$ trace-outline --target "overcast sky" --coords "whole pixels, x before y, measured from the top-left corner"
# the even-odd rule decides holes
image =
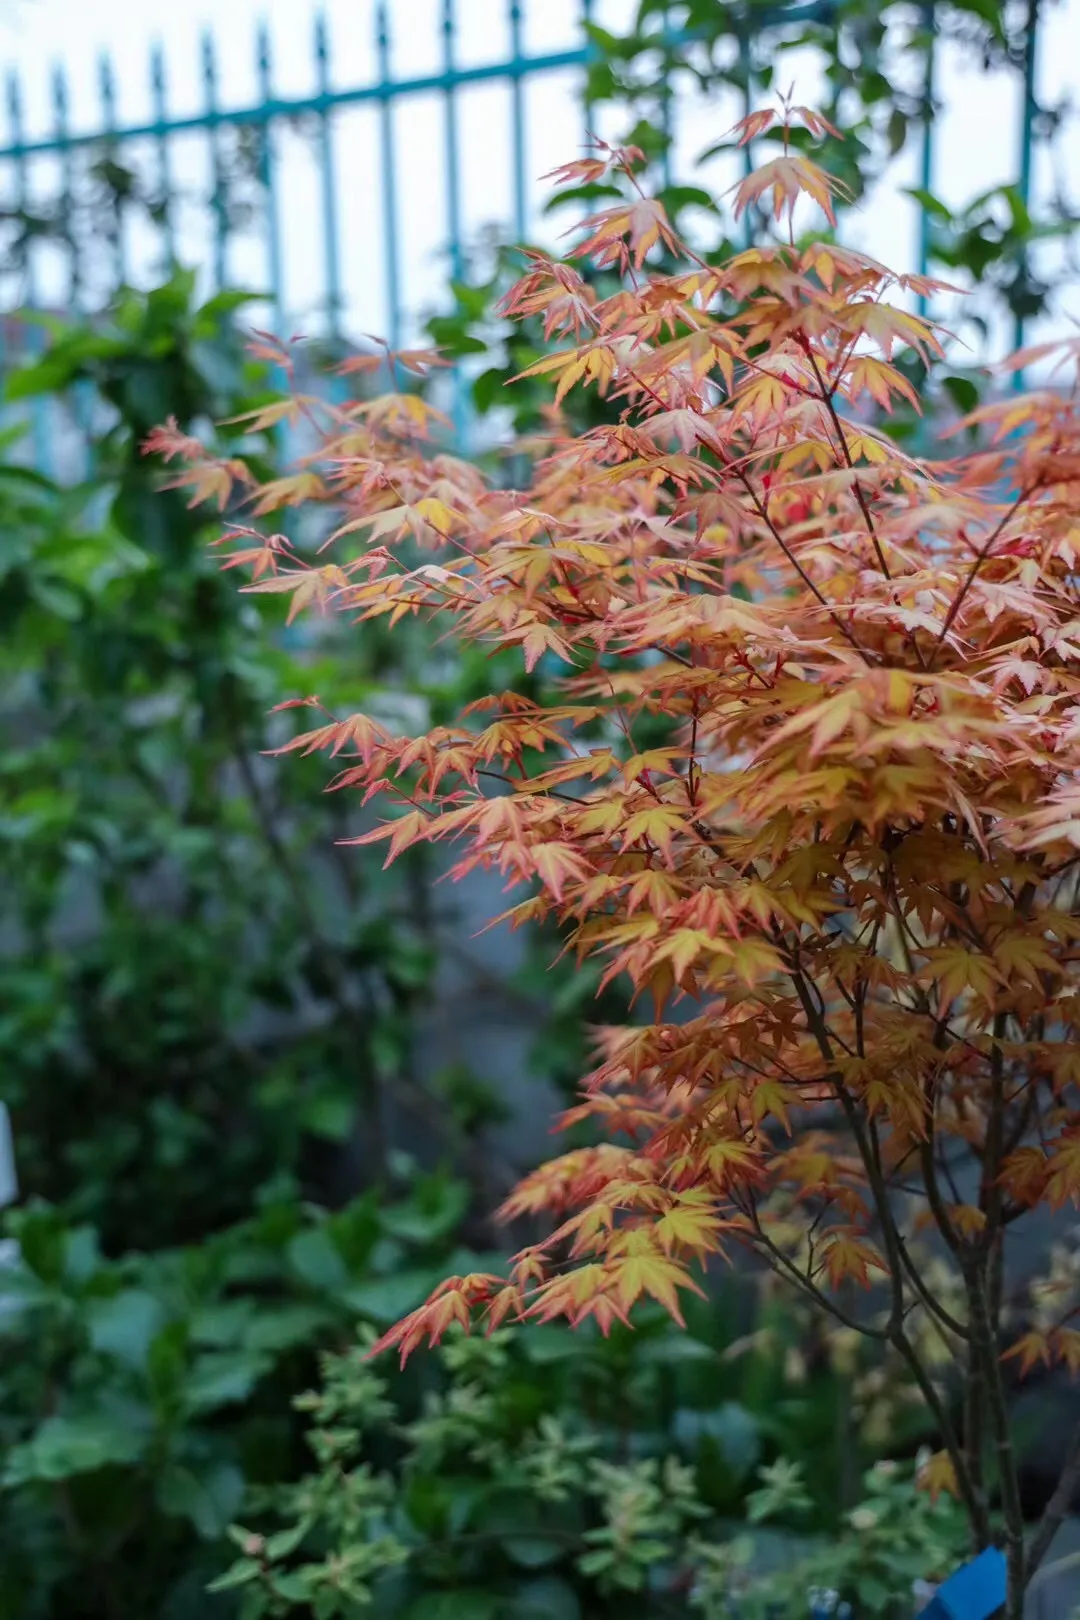
[[[0,10],[0,47],[6,67],[21,74],[29,133],[51,130],[50,68],[60,61],[70,80],[72,127],[93,128],[101,122],[96,60],[107,49],[114,63],[122,124],[150,117],[149,52],[155,39],[166,49],[171,112],[192,114],[203,104],[198,42],[203,28],[212,28],[219,53],[221,104],[232,107],[256,100],[255,29],[260,16],[269,22],[273,44],[275,90],[285,96],[310,92],[316,79],[311,40],[315,8],[306,0],[13,0]],[[986,75],[956,50],[942,52],[938,89],[946,108],[939,121],[935,190],[953,204],[1016,176],[1019,93],[1015,75]],[[442,102],[430,94],[412,99],[396,114],[404,305],[415,314],[437,302],[445,271],[446,218],[442,163]],[[386,312],[376,111],[367,106],[345,112],[334,123],[342,224],[341,255],[350,325],[359,330],[385,330]],[[501,84],[471,88],[459,96],[466,233],[508,221],[512,210],[508,90]],[[291,326],[303,327],[324,285],[317,174],[309,141],[285,134],[278,145],[287,309]],[[582,137],[573,75],[544,75],[530,83],[527,102],[530,177],[578,155]],[[915,267],[915,209],[899,192],[917,176],[900,169],[849,229],[849,236],[898,268]],[[326,0],[335,87],[368,82],[375,76],[373,0]],[[1080,96],[1080,0],[1058,0],[1046,8],[1038,91],[1050,103],[1070,88]],[[391,0],[395,72],[399,77],[437,70],[440,58],[439,0]],[[508,52],[507,0],[458,0],[460,63],[497,59]],[[580,0],[525,0],[526,44],[535,53],[573,43]],[[692,178],[695,154],[726,131],[739,109],[714,102],[680,110],[680,177]],[[235,242],[228,268],[230,281],[266,285],[265,242],[256,231]],[[205,138],[177,141],[174,168],[184,184],[205,195],[208,178]],[[180,250],[192,263],[210,264],[208,216],[193,206],[184,218]],[[800,99],[813,104],[817,85],[811,63],[791,57],[783,77],[795,80]],[[596,0],[597,19],[616,28],[633,13],[633,0]],[[136,234],[130,244],[136,280],[150,273],[152,238]],[[1080,123],[1072,122],[1063,158],[1080,191]],[[42,297],[60,299],[64,285],[59,263],[42,262]],[[41,159],[34,183],[46,190],[55,185],[55,167]],[[1051,183],[1045,164],[1035,176],[1037,193]],[[1068,302],[1080,317],[1076,288]]]

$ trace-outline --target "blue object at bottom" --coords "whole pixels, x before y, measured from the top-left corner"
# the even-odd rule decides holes
[[[1007,1590],[1006,1559],[999,1548],[989,1548],[953,1574],[939,1589],[927,1607],[922,1610],[919,1620],[989,1620],[1004,1606]]]

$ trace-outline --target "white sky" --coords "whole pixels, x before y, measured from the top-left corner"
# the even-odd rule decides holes
[[[87,0],[7,0],[0,8],[0,49],[4,68],[18,70],[23,84],[26,126],[31,137],[52,131],[50,70],[59,60],[69,76],[72,128],[91,129],[101,121],[96,63],[103,49],[114,59],[121,124],[150,118],[149,53],[154,39],[165,47],[171,113],[194,113],[201,107],[200,32],[212,27],[218,50],[221,106],[235,106],[256,101],[255,27],[264,16],[273,34],[274,88],[281,95],[305,94],[315,87],[312,0]],[[954,49],[941,52],[938,89],[947,107],[939,119],[935,190],[954,204],[1017,176],[1019,95],[1016,74],[985,74]],[[411,98],[396,114],[403,306],[414,315],[437,304],[445,274],[446,230],[441,100],[436,94]],[[350,329],[386,330],[377,110],[366,105],[337,115],[334,136],[341,205],[341,261]],[[309,330],[324,280],[318,178],[310,140],[286,132],[277,149],[289,329]],[[458,94],[465,235],[511,218],[511,157],[508,88],[494,83]],[[529,179],[579,154],[583,135],[574,75],[547,74],[530,81],[527,96]],[[898,269],[915,267],[915,206],[898,191],[917,182],[913,160],[906,173],[898,171],[849,228],[849,237]],[[331,78],[337,88],[375,78],[374,0],[325,0],[332,47]],[[1047,103],[1080,86],[1080,0],[1057,0],[1045,9],[1038,92]],[[440,58],[439,0],[390,0],[396,76],[438,71]],[[507,0],[458,0],[458,60],[463,65],[508,55]],[[679,109],[679,178],[693,180],[693,157],[727,130],[740,109],[715,102]],[[525,0],[526,49],[536,53],[574,43],[580,0]],[[258,288],[267,285],[265,242],[256,229],[233,242],[228,281]],[[174,142],[174,173],[205,196],[209,174],[204,136]],[[202,266],[210,263],[209,213],[192,205],[181,227],[181,256]],[[790,56],[782,75],[807,103],[816,101],[813,63]],[[1080,124],[1073,118],[1058,157],[1080,194]],[[133,231],[130,246],[132,279],[150,279],[153,238]],[[59,261],[42,256],[41,297],[61,301],[65,284]],[[596,0],[596,19],[615,28],[630,18],[635,0]],[[56,165],[44,158],[35,165],[35,183],[44,191],[55,186]],[[1035,196],[1050,186],[1049,164],[1037,165]],[[1080,290],[1073,288],[1065,304],[1080,318]],[[536,208],[531,223],[535,234],[551,236]]]

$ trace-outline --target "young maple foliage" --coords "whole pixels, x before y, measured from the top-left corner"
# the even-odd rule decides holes
[[[886,1301],[857,1324],[900,1352],[931,1406],[946,1449],[941,1468],[968,1507],[977,1545],[989,1537],[988,1451],[995,1447],[1010,1552],[1010,1603],[1049,1545],[1025,1548],[1004,1406],[1002,1354],[1080,1366],[1073,1294],[1013,1347],[1005,1340],[1004,1255],[1014,1225],[1036,1206],[1080,1202],[1080,439],[1074,393],[1055,387],[985,405],[968,419],[979,447],[935,462],[907,453],[873,422],[915,394],[895,354],[939,355],[934,327],[896,301],[938,289],[830,241],[795,239],[794,212],[808,199],[832,218],[831,178],[784,142],[783,154],[740,184],[736,209],[767,200],[789,236],[712,266],[675,239],[659,202],[644,195],[592,217],[567,263],[534,253],[505,306],[509,318],[539,317],[564,346],[535,363],[557,394],[594,386],[613,402],[612,421],[575,437],[553,423],[527,489],[507,489],[429,443],[440,419],[416,394],[397,393],[342,408],[301,401],[320,441],[295,476],[255,495],[259,512],[320,498],[343,510],[331,562],[239,528],[225,536],[256,576],[249,588],[341,610],[360,622],[423,615],[465,642],[520,647],[525,669],[554,669],[548,703],[497,692],[424,736],[397,736],[366,716],[326,717],[288,746],[338,757],[337,789],[358,791],[386,817],[356,841],[397,854],[418,842],[458,844],[455,876],[490,867],[530,890],[504,913],[516,927],[555,917],[579,958],[598,957],[652,1003],[655,1022],[599,1031],[594,1064],[564,1125],[591,1121],[597,1142],[556,1157],[523,1179],[502,1214],[548,1222],[506,1273],[452,1278],[380,1341],[404,1355],[458,1323],[594,1318],[605,1331],[648,1295],[674,1315],[705,1258],[745,1244],[841,1321],[853,1321],[852,1284]],[[932,1330],[969,1391],[962,1430],[917,1350],[917,1323]],[[180,480],[219,494],[227,466],[163,429],[152,446],[187,462]],[[950,1262],[960,1304],[935,1292],[913,1256],[929,1230]],[[614,168],[634,182],[635,155],[606,149],[560,172],[572,184]],[[619,291],[601,297],[575,266],[587,258],[624,272]],[[683,266],[674,274],[649,272],[657,242]],[[662,747],[634,740],[659,718],[668,723]],[[759,137],[774,118],[756,113],[740,135]]]

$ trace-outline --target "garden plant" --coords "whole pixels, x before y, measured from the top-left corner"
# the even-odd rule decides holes
[[[407,388],[348,407],[297,397],[290,408],[320,435],[315,451],[261,505],[328,502],[343,511],[317,556],[276,534],[233,523],[223,538],[228,566],[251,566],[250,592],[288,595],[289,611],[341,609],[368,631],[420,617],[466,643],[512,648],[546,683],[538,697],[496,687],[450,723],[402,736],[369,715],[328,712],[309,696],[314,726],[291,746],[337,758],[336,789],[358,793],[379,822],[354,840],[395,858],[416,845],[458,842],[457,875],[492,867],[532,890],[505,914],[518,927],[556,918],[569,951],[631,981],[654,1021],[597,1030],[595,1062],[562,1125],[586,1136],[522,1181],[503,1208],[525,1236],[507,1271],[452,1277],[378,1342],[404,1356],[455,1328],[560,1320],[614,1330],[647,1298],[672,1314],[735,1249],[747,1248],[833,1321],[900,1359],[939,1435],[923,1484],[956,1496],[975,1550],[1000,1539],[1008,1562],[1007,1620],[1016,1620],[1080,1479],[1080,1435],[1038,1525],[1025,1525],[1006,1387],[1009,1367],[1080,1363],[1072,1276],[1055,1271],[1019,1306],[1010,1255],[1033,1213],[1075,1201],[1080,1187],[1078,968],[1080,961],[1080,656],[1077,564],[1080,427],[1069,379],[1080,345],[1062,345],[1062,368],[1039,390],[992,399],[955,424],[952,454],[918,457],[889,434],[891,410],[921,403],[898,358],[911,350],[931,369],[943,346],[932,320],[909,307],[941,292],[804,227],[811,207],[832,220],[836,182],[793,131],[835,139],[818,114],[785,104],[741,124],[742,143],[772,141],[775,154],[737,186],[734,213],[768,204],[776,236],[715,265],[675,237],[661,203],[636,186],[637,152],[605,149],[561,172],[575,186],[621,173],[633,197],[593,216],[566,261],[533,252],[506,308],[567,342],[532,367],[565,395],[593,387],[620,407],[605,423],[526,444],[533,471],[512,489],[430,443],[438,413]],[[169,424],[147,446],[183,463],[175,479],[201,496],[260,498],[248,470]],[[619,272],[618,288],[600,297],[577,269],[579,260]],[[430,367],[430,356],[394,356],[398,377]],[[662,248],[677,268],[649,267]]]

